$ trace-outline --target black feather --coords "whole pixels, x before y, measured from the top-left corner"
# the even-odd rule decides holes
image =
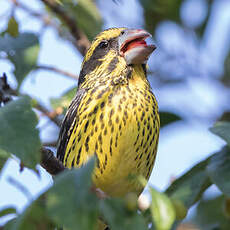
[[[58,142],[57,147],[57,158],[63,162],[67,145],[72,133],[73,129],[75,126],[78,108],[81,101],[86,92],[86,90],[84,89],[78,88],[75,98],[72,101],[69,107],[64,119],[62,123],[61,130],[60,130]]]
[[[96,67],[101,65],[102,61],[100,60],[110,51],[108,50],[113,49],[117,51],[118,53],[118,42],[116,37],[114,38],[112,38],[107,41],[108,42],[108,46],[104,48],[101,48],[100,46],[100,42],[99,44],[95,49],[92,54],[90,58],[84,64],[80,73],[78,83],[78,88],[83,83],[85,79],[85,75],[86,75],[93,71]]]

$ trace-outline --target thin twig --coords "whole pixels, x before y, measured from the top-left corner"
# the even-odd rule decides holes
[[[56,147],[57,145],[57,141],[52,141],[54,142],[43,142],[42,145],[45,146],[52,147]]]
[[[26,5],[21,2],[20,2],[17,0],[11,0],[12,3],[17,7],[25,11],[32,16],[35,17],[42,19],[42,21],[43,21],[45,25],[51,25],[55,27],[56,29],[57,27],[57,26],[53,21],[50,16],[43,14],[39,12],[35,11]]]
[[[17,7],[19,7],[24,10],[28,12],[34,16],[40,17],[43,15],[33,10],[21,2],[20,2],[17,0],[11,0],[12,3]]]
[[[62,19],[62,20],[66,25],[69,28],[70,32],[75,39],[75,45],[81,54],[84,56],[86,52],[90,45],[90,42],[84,32],[79,28],[78,28],[76,20],[69,15],[56,1],[50,0],[41,0],[44,4],[48,6],[56,15]]]
[[[41,165],[46,171],[52,175],[56,175],[65,170],[67,168],[65,168],[60,160],[56,158],[51,150],[44,147],[43,147],[41,151],[42,154]]]
[[[65,168],[60,160],[55,157],[52,151],[44,147],[41,150],[42,157],[41,158],[41,166],[48,171],[51,175],[55,175],[63,171]],[[18,92],[12,89],[11,88],[7,81],[7,77],[5,73],[4,73],[2,77],[0,77],[0,106],[2,102],[3,103],[6,103],[11,100],[11,95],[18,96]],[[55,114],[49,111],[44,107],[42,105],[37,103],[35,106],[35,108],[42,112],[54,122],[59,126],[61,125],[61,121],[57,118],[57,114]],[[11,183],[19,189],[25,194],[27,198],[32,199],[32,196],[26,188],[12,177],[9,177],[8,179],[10,183]],[[53,143],[56,147],[56,143],[57,142]],[[7,98],[6,100],[6,96],[7,94]],[[23,167],[23,165],[20,166]]]
[[[4,73],[2,77],[0,77],[0,107],[2,103],[3,104],[4,104],[11,100],[12,100],[11,96],[23,96],[27,94],[20,94],[15,90],[10,87],[7,81],[7,77],[5,73]],[[60,127],[62,122],[57,116],[61,114],[57,111],[50,111],[41,104],[37,102],[33,105],[35,109],[36,109],[43,113],[45,115],[58,126]]]
[[[58,126],[60,127],[62,122],[58,117],[59,113],[58,113],[55,111],[50,111],[42,105],[38,103],[37,102],[34,106],[34,108],[35,108],[41,112],[46,116]]]
[[[59,34],[63,34],[63,28],[59,26],[59,24],[54,20],[53,19],[50,15],[44,13],[38,12],[32,9],[25,4],[22,3],[17,0],[10,0],[14,5],[16,7],[24,11],[31,16],[36,18],[40,20],[43,24],[43,26],[40,32],[40,36],[41,35],[46,27],[49,26],[53,28],[58,31]],[[73,42],[72,35],[70,39],[68,35],[67,39],[72,43]]]
[[[10,175],[7,179],[10,184],[11,184],[24,194],[25,196],[28,200],[29,201],[31,202],[33,200],[33,196],[32,195],[26,187],[21,183],[12,177]]]
[[[69,72],[62,70],[52,66],[44,65],[39,65],[34,68],[36,69],[40,69],[50,71],[52,71],[59,74],[69,77],[75,80],[79,79],[78,78],[78,76]]]

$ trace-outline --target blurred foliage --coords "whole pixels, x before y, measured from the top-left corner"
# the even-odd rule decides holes
[[[66,171],[60,175],[55,178],[53,187],[47,192],[47,213],[50,218],[56,223],[60,226],[64,225],[68,229],[75,230],[77,225],[79,229],[93,229],[93,228],[97,222],[98,210],[98,200],[95,194],[92,193],[91,188],[92,184],[91,179],[91,174],[94,167],[94,160],[91,160],[87,165],[79,170],[71,170]],[[66,192],[69,194],[66,197]]]
[[[67,13],[76,23],[79,28],[84,31],[87,36],[89,40],[91,40],[96,36],[98,32],[102,30],[102,28],[103,22],[99,11],[94,1],[92,0],[81,0],[75,1],[77,0],[61,0],[60,6],[62,7],[63,11]],[[66,25],[59,16],[58,19],[60,20],[61,26],[66,26]],[[56,16],[57,15],[53,14],[52,10],[48,10],[55,18]],[[65,35],[65,33],[63,34],[61,33],[60,35]],[[66,29],[69,30],[68,26]]]
[[[215,126],[210,128],[210,131],[224,139],[228,144],[230,148],[230,132],[229,134],[230,126],[230,122],[218,122],[214,125]]]
[[[230,222],[229,216],[225,214],[224,205],[225,207],[226,198],[222,195],[206,200],[201,200],[197,208],[197,211],[194,217],[193,216],[193,221],[203,230],[213,230],[217,229],[224,230],[229,230]]]
[[[11,155],[7,152],[1,149],[0,150],[0,168],[1,170],[7,160],[10,156]]]
[[[230,134],[229,112],[223,111],[225,122],[218,122],[209,130],[224,140],[228,145],[216,153],[212,154],[206,159],[194,166],[180,177],[174,180],[164,192],[160,192],[153,188],[149,188],[152,201],[146,210],[138,211],[136,197],[132,194],[120,199],[112,199],[99,200],[92,191],[91,173],[94,167],[93,160],[82,168],[66,171],[55,177],[53,185],[36,199],[21,213],[16,213],[15,209],[11,207],[0,208],[0,218],[12,214],[16,216],[4,225],[4,229],[14,230],[21,229],[25,230],[30,229],[53,229],[57,226],[66,229],[95,229],[104,222],[108,224],[112,230],[121,229],[141,229],[164,230],[176,229],[194,204],[198,204],[194,215],[189,221],[201,229],[208,230],[220,229],[225,230],[230,229]],[[9,60],[14,68],[14,75],[18,84],[15,95],[20,96],[0,108],[0,171],[8,159],[16,157],[21,160],[21,165],[34,169],[40,161],[40,151],[41,143],[37,126],[38,119],[31,105],[34,100],[26,96],[22,96],[19,90],[23,80],[27,78],[30,72],[36,69],[40,47],[39,41],[41,33],[20,32],[20,23],[14,13],[7,18],[6,28],[0,33],[0,57]],[[79,29],[84,32],[90,41],[96,34],[102,30],[104,23],[103,19],[95,1],[91,0],[55,0],[64,13],[72,17]],[[177,24],[181,29],[187,29],[181,17],[181,7],[185,0],[139,0],[144,12],[145,27],[155,36],[156,29],[162,22],[169,21]],[[59,97],[50,99],[52,111],[40,110],[52,120],[53,114],[64,115],[69,104],[76,92],[76,87],[69,90]],[[44,25],[53,25],[59,35],[64,39],[71,41],[70,36],[64,36],[71,30],[62,17],[58,17],[51,9],[45,6],[44,11],[45,15],[49,15],[49,20],[43,21]],[[203,21],[195,28],[190,28],[197,36],[197,44],[201,43],[208,24],[215,1],[207,0],[207,14]],[[160,111],[161,123],[161,128],[177,121],[183,121],[184,118],[174,112]],[[225,61],[224,69],[220,83],[229,87],[229,53]],[[213,184],[219,189],[220,195],[214,198],[205,199],[204,193]],[[171,78],[171,71],[166,78],[162,80],[163,85],[173,84],[184,84],[181,80]],[[178,58],[167,54],[163,53],[170,60]],[[162,73],[158,72],[156,76],[160,79]],[[21,5],[11,6],[15,10]],[[192,69],[188,64],[187,69]],[[122,1],[116,3],[122,5]],[[40,21],[45,19],[41,16]],[[42,107],[37,105],[37,109]]]
[[[31,168],[35,168],[37,163],[40,159],[40,153],[39,153],[41,146],[38,130],[37,131],[36,126],[38,121],[35,113],[32,111],[31,102],[29,97],[22,97],[17,100],[8,103],[7,105],[0,109],[0,122],[1,126],[0,133],[0,153],[3,157],[5,155],[4,151],[15,154],[19,158],[22,160],[24,165]]]
[[[207,169],[208,174],[213,183],[215,183],[218,187],[226,196],[230,196],[230,183],[226,182],[227,181],[229,180],[230,176],[230,152],[228,147],[227,147],[224,149],[218,154],[212,157],[208,166]]]
[[[63,113],[64,115],[67,110],[69,106],[71,101],[74,97],[76,93],[76,87],[75,87],[71,89],[70,89],[63,93],[60,97],[56,98],[51,98],[51,105],[54,110],[56,110],[60,108],[65,111]]]
[[[211,185],[210,181],[205,171],[206,168],[209,162],[210,158],[209,158],[205,160],[196,165],[190,170],[182,176],[174,181],[173,182],[170,187],[166,190],[166,194],[168,195],[175,200],[179,200],[188,208],[192,206],[197,200],[199,200],[204,191]]]
[[[150,192],[152,199],[150,209],[153,221],[154,221],[154,225],[157,230],[163,230],[170,229],[175,220],[176,215],[174,207],[172,203],[172,202],[168,196],[164,194],[159,192],[152,188],[150,188]]]
[[[9,34],[5,34],[4,36],[0,37],[0,49],[3,53],[1,53],[0,57],[5,53],[6,57],[6,58],[10,60],[14,66],[14,74],[16,78],[18,83],[18,87],[19,87],[26,76],[28,76],[29,72],[35,68],[37,61],[39,50],[39,44],[37,35],[30,33],[20,33],[17,37],[13,37]]]
[[[8,26],[6,31],[3,32],[4,35],[4,33],[8,34],[7,33],[13,37],[17,37],[19,35],[19,31],[18,24],[15,18],[15,17],[12,16],[9,20],[8,22]]]
[[[174,0],[176,1],[168,0],[163,0],[165,1],[159,0],[140,0],[141,5],[144,9],[145,23],[147,30],[153,33],[159,23],[166,20],[170,20],[174,21],[178,23],[181,21],[180,18],[180,6],[183,1],[184,0]]]
[[[160,111],[160,118],[161,128],[171,123],[178,121],[182,119],[179,115],[169,112]]]
[[[230,51],[226,59],[225,60],[224,67],[225,71],[223,72],[222,81],[225,85],[225,86],[230,87]]]

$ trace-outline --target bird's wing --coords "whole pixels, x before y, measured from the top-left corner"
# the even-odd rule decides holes
[[[84,89],[79,88],[77,91],[75,98],[72,101],[67,112],[63,121],[62,124],[60,131],[57,147],[57,158],[63,162],[67,145],[72,133],[73,129],[75,126],[76,118],[79,105],[82,99],[86,92],[86,90]]]

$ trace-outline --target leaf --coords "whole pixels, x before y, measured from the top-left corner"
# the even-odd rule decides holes
[[[161,128],[173,122],[175,122],[183,119],[179,116],[173,113],[169,112],[160,111],[159,114],[160,114],[160,118]]]
[[[180,0],[173,0],[175,1],[169,0],[163,0],[165,1],[159,0],[139,0],[144,10],[145,23],[146,27],[149,32],[154,33],[155,30],[157,25],[161,22],[167,20],[171,20],[176,22],[179,23],[181,22],[180,17],[180,9],[181,3],[184,1]]]
[[[41,145],[39,137],[39,133],[36,127],[38,121],[36,115],[32,110],[31,105],[31,98],[25,96],[10,102],[5,106],[0,109],[0,122],[1,126],[0,133],[0,149],[13,154],[20,158],[24,165],[28,167],[33,168],[40,162],[40,151]]]
[[[47,192],[47,215],[60,227],[64,225],[64,229],[72,230],[79,229],[84,230],[93,229],[97,222],[98,210],[98,199],[95,194],[91,193],[91,185],[92,187],[91,177],[92,171],[94,167],[94,161],[92,160],[83,167],[83,168],[71,170],[67,170],[62,173],[55,178],[53,187]]]
[[[230,122],[230,111],[228,110],[226,111],[224,111],[220,117],[217,119],[220,121],[225,121]]]
[[[63,94],[61,97],[57,98],[51,98],[51,105],[54,110],[59,109],[57,108],[61,108],[65,110],[63,113],[67,110],[70,104],[76,93],[76,87],[75,87],[73,88],[72,88]]]
[[[6,230],[17,230],[15,227],[15,225],[17,218],[14,218],[12,219],[5,224],[3,229]]]
[[[9,214],[16,214],[16,209],[11,207],[6,207],[8,208],[5,208],[1,210],[0,211],[0,217],[2,217]]]
[[[7,28],[6,32],[8,33],[13,37],[17,37],[19,34],[18,24],[15,18],[13,16],[9,19]]]
[[[89,39],[89,40],[93,40],[94,37],[100,32],[101,32],[103,23],[102,18],[100,12],[97,7],[94,0],[80,0],[76,1],[68,0],[62,0],[61,3],[62,10],[72,18],[74,19],[77,24],[77,25],[86,35]],[[66,35],[65,31],[62,30],[60,36]],[[65,27],[65,23],[63,20],[63,24]],[[59,17],[59,18],[62,22],[62,18]],[[71,30],[73,28],[67,28]]]
[[[212,127],[210,129],[211,132],[217,135],[226,141],[229,146],[230,146],[230,122],[224,122],[220,121],[222,122],[218,122]]]
[[[150,31],[153,35],[156,28],[161,22],[169,20],[175,22],[175,23],[183,25],[183,21],[181,19],[181,7],[184,2],[183,0],[151,0],[139,0],[144,10],[144,12],[145,24],[148,31]],[[208,0],[206,1],[207,5],[207,15],[203,22],[196,28],[196,33],[201,37],[202,37],[208,23],[211,13],[212,6],[213,2],[213,0]]]
[[[225,199],[223,195],[217,197],[205,200],[202,200],[198,205],[196,209],[195,216],[194,215],[191,221],[200,229],[205,230],[215,230],[213,229],[229,230],[230,228],[230,222],[228,217],[224,215],[223,209],[225,200]]]
[[[89,39],[90,40],[91,40],[101,31],[102,27],[102,19],[99,11],[94,1],[92,0],[79,0],[76,9],[76,15],[78,19],[80,27],[84,30]]]
[[[2,169],[5,163],[10,156],[11,155],[7,152],[1,149],[0,150],[0,171]]]
[[[224,61],[224,68],[223,75],[221,77],[221,81],[226,87],[230,87],[230,49]],[[229,117],[228,115],[228,119],[229,121]]]
[[[179,200],[188,208],[194,204],[201,196],[203,193],[211,184],[210,180],[206,172],[206,166],[207,166],[209,162],[211,157],[210,157],[203,161],[202,161],[196,165],[183,175],[177,179],[170,185],[166,191],[166,194],[171,198],[175,200]]]
[[[174,207],[169,198],[163,193],[161,193],[155,190],[155,189],[151,187],[149,188],[152,199],[150,209],[156,230],[170,230],[174,222],[176,217],[176,213],[175,212]]]
[[[75,18],[78,23],[79,27],[84,31],[89,39],[89,40],[93,40],[93,39],[102,29],[102,19],[99,11],[94,1],[92,0],[79,0],[77,4],[78,5],[73,6],[71,11],[72,11]]]
[[[211,179],[213,183],[215,183],[222,192],[226,195],[230,196],[230,149],[227,147],[226,147],[212,157],[207,167],[207,172]]]
[[[23,213],[18,216],[18,217],[7,223],[4,227],[4,229],[11,230],[46,230],[55,229],[55,227],[52,221],[48,218],[46,214],[45,198],[46,197],[42,196],[35,201],[26,208]]]
[[[102,200],[100,203],[100,213],[102,214],[103,218],[108,224],[111,229],[116,230],[124,229],[127,230],[134,230],[132,229],[139,230],[143,230],[148,229],[146,224],[142,215],[138,214],[137,211],[131,211],[127,209],[124,201],[120,199],[118,199],[112,198],[114,199],[110,199]]]
[[[39,51],[39,44],[38,39],[36,35],[31,33],[20,33],[18,37],[15,38],[10,36],[7,33],[4,37],[0,37],[0,50],[6,52],[7,56],[7,58],[11,61],[15,68],[14,73],[16,78],[18,82],[18,87],[19,87],[24,79],[27,75],[36,65],[37,60]]]
[[[204,23],[201,23],[199,27],[196,28],[196,32],[198,35],[198,36],[202,38],[205,31],[208,23],[210,19],[211,13],[213,8],[212,7],[212,3],[215,1],[211,0],[206,0],[207,6],[207,14],[203,22]]]

